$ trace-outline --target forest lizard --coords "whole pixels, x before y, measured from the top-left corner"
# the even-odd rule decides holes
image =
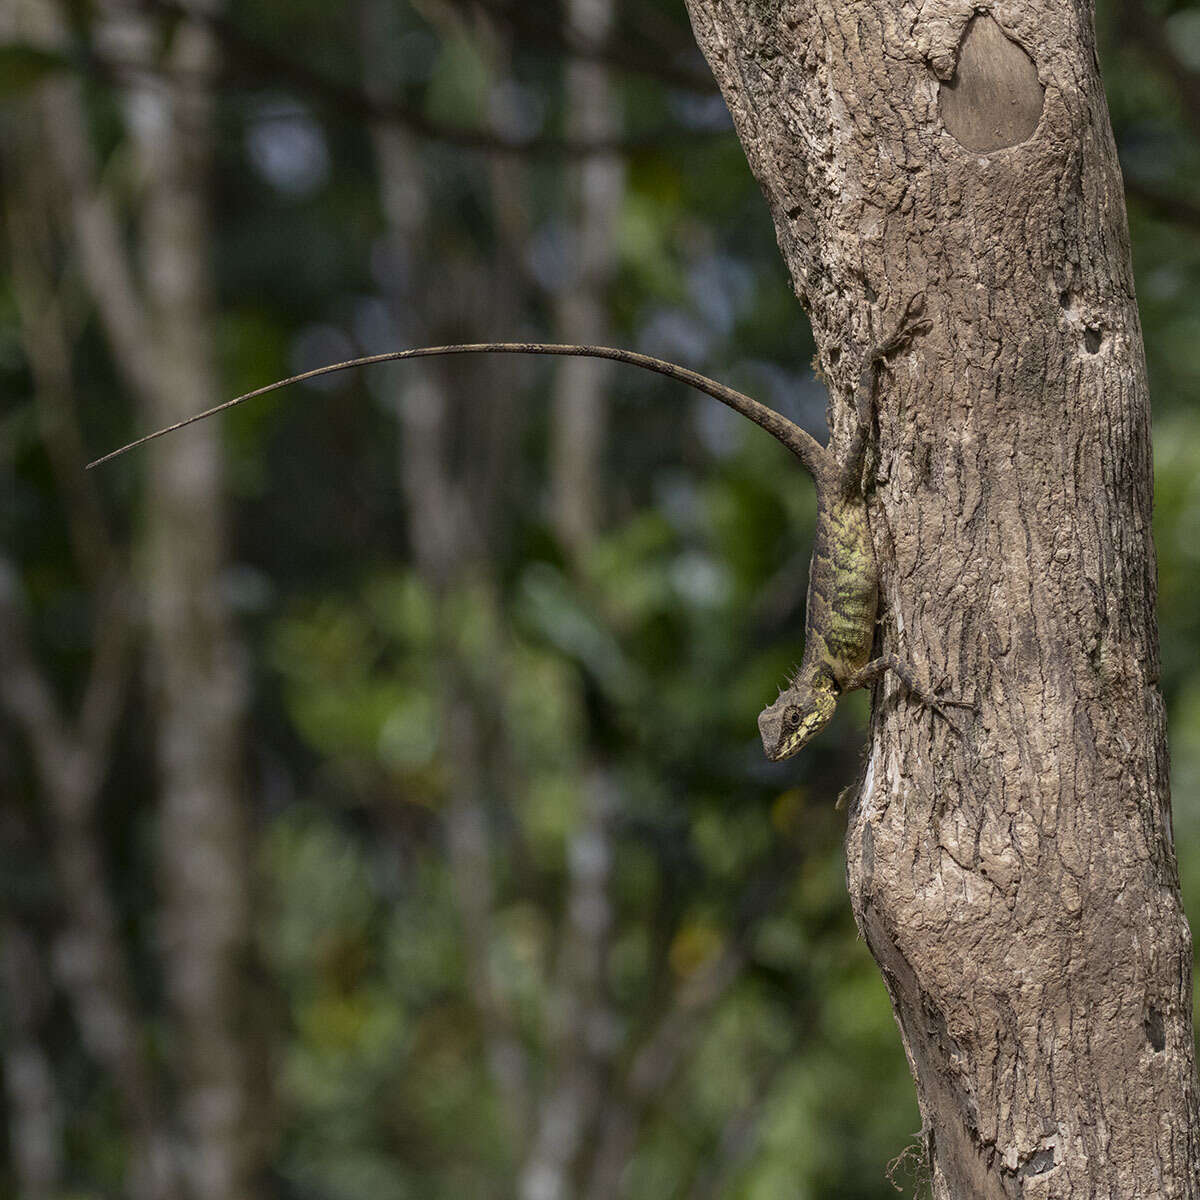
[[[293,384],[345,369],[412,358],[474,353],[502,353],[592,357],[612,360],[652,371],[686,384],[718,400],[765,429],[795,455],[815,480],[818,507],[806,605],[804,654],[799,667],[779,698],[760,713],[758,723],[766,756],[774,762],[792,756],[830,720],[840,695],[868,684],[890,668],[917,699],[946,718],[945,705],[974,707],[966,702],[937,697],[921,685],[909,667],[894,654],[871,659],[878,599],[878,578],[862,478],[864,457],[872,422],[879,373],[888,356],[907,346],[913,337],[931,327],[922,317],[924,295],[911,299],[893,333],[867,351],[855,395],[856,427],[841,461],[804,430],[768,406],[692,370],[634,351],[600,346],[535,343],[481,343],[419,348],[378,354],[320,367],[264,386],[136,440],[90,463],[89,469],[156,438],[256,397]]]

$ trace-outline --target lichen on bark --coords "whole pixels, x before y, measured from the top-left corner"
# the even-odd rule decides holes
[[[870,510],[882,580],[882,645],[981,705],[959,736],[885,683],[877,692],[869,758],[847,833],[848,882],[855,915],[888,985],[918,1089],[936,1198],[1197,1197],[1200,1154],[1191,1016],[1191,942],[1180,899],[1171,833],[1163,708],[1158,691],[1148,394],[1119,173],[1086,3],[844,0],[687,0],[696,34],[722,88],[748,159],[766,197],[795,290],[811,317],[830,394],[832,438],[849,436],[851,388],[865,347],[914,292],[925,291],[933,328],[896,366],[880,396]],[[1007,95],[1014,110],[986,127],[945,106],[959,65],[978,84],[967,110]]]

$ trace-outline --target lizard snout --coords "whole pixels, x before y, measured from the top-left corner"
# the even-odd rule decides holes
[[[782,729],[782,711],[780,706],[776,704],[766,708],[758,715],[758,725],[765,754],[769,760],[775,761],[778,755]]]

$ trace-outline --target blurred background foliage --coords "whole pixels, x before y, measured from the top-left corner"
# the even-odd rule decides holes
[[[263,399],[84,477],[82,462],[175,415],[336,358],[437,341],[533,338],[611,342],[676,359],[754,394],[823,437],[824,391],[809,367],[814,347],[774,245],[771,222],[676,0],[355,0],[346,6],[254,0],[232,7],[9,0],[0,16],[0,257],[3,741],[0,745],[4,1117],[0,1194],[24,1197],[351,1200],[871,1197],[925,1194],[913,1149],[920,1121],[883,985],[853,926],[844,888],[838,795],[859,770],[867,708],[860,693],[797,761],[765,763],[753,718],[799,657],[813,489],[778,445],[713,402],[636,371],[493,359],[348,372]],[[1170,710],[1177,841],[1188,909],[1200,894],[1200,358],[1200,3],[1100,3],[1101,56],[1123,165],[1154,405],[1164,690]]]

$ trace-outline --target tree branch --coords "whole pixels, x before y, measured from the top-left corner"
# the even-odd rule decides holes
[[[265,81],[288,85],[346,115],[365,120],[393,122],[421,138],[465,149],[507,155],[545,155],[569,157],[636,153],[672,142],[703,140],[726,135],[726,130],[694,130],[675,128],[634,136],[586,139],[546,135],[524,138],[508,136],[498,131],[462,126],[432,119],[413,106],[389,100],[335,80],[246,36],[231,20],[211,11],[189,13],[193,18],[202,20],[222,44],[228,68],[240,71],[260,89]],[[121,60],[110,55],[99,59],[99,65],[106,70],[132,72],[142,76],[156,73],[152,65]],[[176,18],[187,10],[169,0],[141,0],[140,8]]]
[[[706,1147],[696,1164],[687,1200],[718,1200],[734,1184],[737,1174],[746,1164],[755,1150],[764,1112],[772,1090],[788,1065],[794,1062],[795,1043],[785,1051],[775,1054],[754,1079],[750,1101],[742,1108],[732,1113],[723,1126],[715,1145]]]
[[[616,39],[611,36],[599,37],[569,20],[561,23],[549,16],[555,10],[508,0],[451,0],[459,7],[474,5],[505,22],[522,35],[522,40],[565,52],[570,58],[644,76],[670,86],[708,95],[715,95],[717,91],[713,78],[702,66],[691,68],[672,65],[678,54],[665,45],[643,47],[640,41],[632,39]],[[690,42],[685,47],[694,55],[696,46]]]
[[[747,0],[686,0],[695,31],[726,97],[750,164],[765,193],[795,290],[809,308],[831,394],[832,423],[840,436],[862,422],[847,400],[852,364],[829,353],[857,336],[882,293],[932,284],[932,326],[909,372],[896,372],[879,398],[872,437],[883,466],[868,503],[883,605],[883,641],[977,684],[982,711],[958,739],[887,703],[874,711],[871,749],[846,832],[847,880],[857,922],[885,978],[917,1085],[937,1200],[1039,1191],[1046,1195],[1137,1194],[1149,1177],[1163,1196],[1195,1196],[1200,1146],[1191,998],[1192,954],[1173,851],[1154,595],[1148,395],[1118,169],[1094,48],[1092,9],[1041,0],[974,13],[968,4],[900,19],[889,0],[778,7]]]
[[[55,964],[74,1011],[86,1050],[113,1081],[131,1134],[130,1191],[134,1200],[166,1200],[175,1194],[174,1169],[162,1126],[154,1078],[140,1041],[136,1009],[94,828],[94,808],[107,760],[107,738],[120,707],[115,669],[121,650],[119,629],[106,626],[98,655],[107,665],[94,667],[86,692],[85,709],[108,708],[106,716],[92,715],[82,736],[70,727],[56,704],[50,686],[33,658],[25,609],[14,567],[0,557],[0,658],[6,665],[0,676],[0,703],[25,732],[52,821],[51,849],[64,920],[55,948]]]
[[[258,1038],[249,1018],[248,969],[253,959],[248,826],[242,757],[249,691],[245,660],[222,584],[228,561],[220,432],[213,428],[158,455],[149,465],[142,537],[155,762],[158,782],[157,862],[162,900],[158,934],[181,1130],[185,1190],[190,1200],[253,1200],[262,1182],[263,1110],[252,1081]],[[121,97],[129,112],[128,137],[143,186],[136,236],[144,274],[144,301],[151,326],[154,387],[139,397],[146,421],[160,422],[212,401],[219,393],[216,347],[216,298],[210,263],[212,236],[208,201],[215,130],[215,42],[206,24],[190,13],[176,23],[160,50],[157,23],[119,0],[101,0],[97,29],[102,46],[119,45],[161,68],[165,88],[131,90]]]
[[[23,730],[32,749],[39,772],[57,791],[60,772],[67,769],[73,754],[63,751],[73,740],[47,680],[37,666],[31,650],[25,606],[16,569],[6,558],[0,556],[0,659],[6,664],[0,674],[0,699],[10,716]]]
[[[74,556],[92,587],[101,587],[115,564],[115,552],[109,527],[96,489],[86,482],[84,445],[73,401],[71,377],[71,341],[61,291],[50,278],[51,235],[46,223],[47,215],[57,207],[46,183],[39,156],[24,146],[16,156],[21,170],[5,176],[10,256],[21,337],[34,384],[34,395],[42,442],[47,452],[66,515]]]
[[[621,1088],[606,1107],[600,1126],[598,1145],[591,1163],[586,1191],[587,1200],[608,1200],[620,1194],[619,1180],[636,1144],[638,1133],[652,1102],[668,1087],[705,1027],[704,1023],[737,981],[748,962],[750,942],[761,918],[771,911],[782,887],[794,874],[796,863],[785,855],[773,854],[749,873],[754,882],[741,899],[733,929],[723,947],[681,985],[669,1006],[633,1054]]]
[[[83,273],[96,302],[98,316],[107,334],[118,367],[134,394],[143,399],[155,393],[156,376],[152,355],[153,340],[137,282],[129,265],[120,224],[108,193],[102,185],[88,134],[78,81],[55,79],[42,86],[43,128],[51,155],[65,185]]]
[[[64,1158],[62,1140],[62,1106],[51,1062],[42,1042],[42,1029],[51,1001],[51,991],[37,943],[30,930],[13,916],[0,915],[0,988],[5,996],[3,1063],[4,1090],[8,1109],[12,1168],[23,1200],[55,1200],[63,1195]]]
[[[443,623],[444,600],[454,590],[472,587],[490,615],[493,602],[480,542],[477,513],[469,490],[452,469],[452,415],[456,398],[437,372],[419,367],[395,400],[401,431],[400,481],[407,503],[410,538],[419,574],[437,600],[435,692],[445,728],[455,730],[453,753],[448,755],[443,827],[452,893],[463,934],[466,986],[479,1026],[489,1075],[514,1144],[527,1134],[530,1106],[527,1057],[493,966],[495,892],[487,805],[486,742],[489,706],[496,702],[498,684],[492,671],[463,661],[453,631]],[[430,212],[425,182],[410,134],[394,122],[375,120],[371,128],[378,164],[382,198],[391,236],[420,256],[427,252]],[[387,92],[391,65],[381,53],[388,12],[386,0],[373,0],[364,6],[363,55],[366,89],[373,96]],[[479,265],[473,263],[468,282],[444,290],[458,320],[463,304],[488,295]],[[480,431],[482,459],[493,455],[489,428]],[[406,307],[408,298],[394,289],[388,297],[397,313]],[[432,319],[426,310],[417,318],[426,324]]]

